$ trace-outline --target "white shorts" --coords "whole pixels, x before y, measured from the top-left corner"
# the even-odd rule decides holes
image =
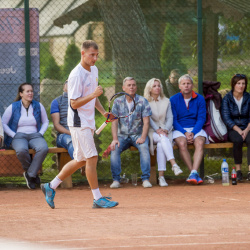
[[[69,129],[71,133],[72,141],[74,149],[74,155],[73,153],[74,158],[77,162],[86,161],[86,159],[93,157],[98,155],[95,145],[93,136],[94,132],[94,131],[89,128],[73,127],[69,127]]]
[[[198,133],[194,135],[194,139],[199,136],[205,137],[206,139],[205,144],[209,144],[209,142],[208,137],[206,133],[202,128]],[[186,138],[185,134],[184,134],[177,130],[174,130],[173,133],[173,139],[175,139],[179,137],[184,137]],[[194,129],[192,128],[183,128],[188,132],[190,132]]]

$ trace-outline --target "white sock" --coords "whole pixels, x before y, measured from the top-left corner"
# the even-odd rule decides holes
[[[192,170],[191,173],[191,174],[196,173],[198,172],[196,170]]]
[[[55,190],[62,182],[58,177],[57,175],[50,183],[50,187]]]
[[[91,189],[93,196],[95,200],[99,200],[102,196],[100,192],[99,188],[95,188],[97,189]]]

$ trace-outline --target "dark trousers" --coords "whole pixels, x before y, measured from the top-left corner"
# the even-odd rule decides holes
[[[244,141],[243,140],[242,136],[237,132],[234,130],[229,130],[228,134],[229,138],[230,141],[233,142],[233,152],[235,164],[242,164],[242,152],[243,142],[246,142],[247,146],[247,157],[248,165],[250,165],[250,131]]]

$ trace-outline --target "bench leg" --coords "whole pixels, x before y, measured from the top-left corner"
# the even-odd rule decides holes
[[[59,171],[61,171],[61,170],[65,164],[69,162],[70,160],[71,162],[71,158],[68,153],[59,153],[58,155],[58,159]],[[72,182],[72,177],[70,176],[68,177],[62,182],[60,186],[63,188],[71,188],[73,187]]]
[[[149,180],[152,185],[157,185],[157,177],[156,162],[156,153],[155,151],[153,156],[152,154],[150,158],[151,160],[151,167],[150,176],[150,180]]]

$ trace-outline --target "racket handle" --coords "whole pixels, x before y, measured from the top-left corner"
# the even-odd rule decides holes
[[[107,123],[108,122],[104,122],[95,132],[97,134],[98,134],[106,127]]]

